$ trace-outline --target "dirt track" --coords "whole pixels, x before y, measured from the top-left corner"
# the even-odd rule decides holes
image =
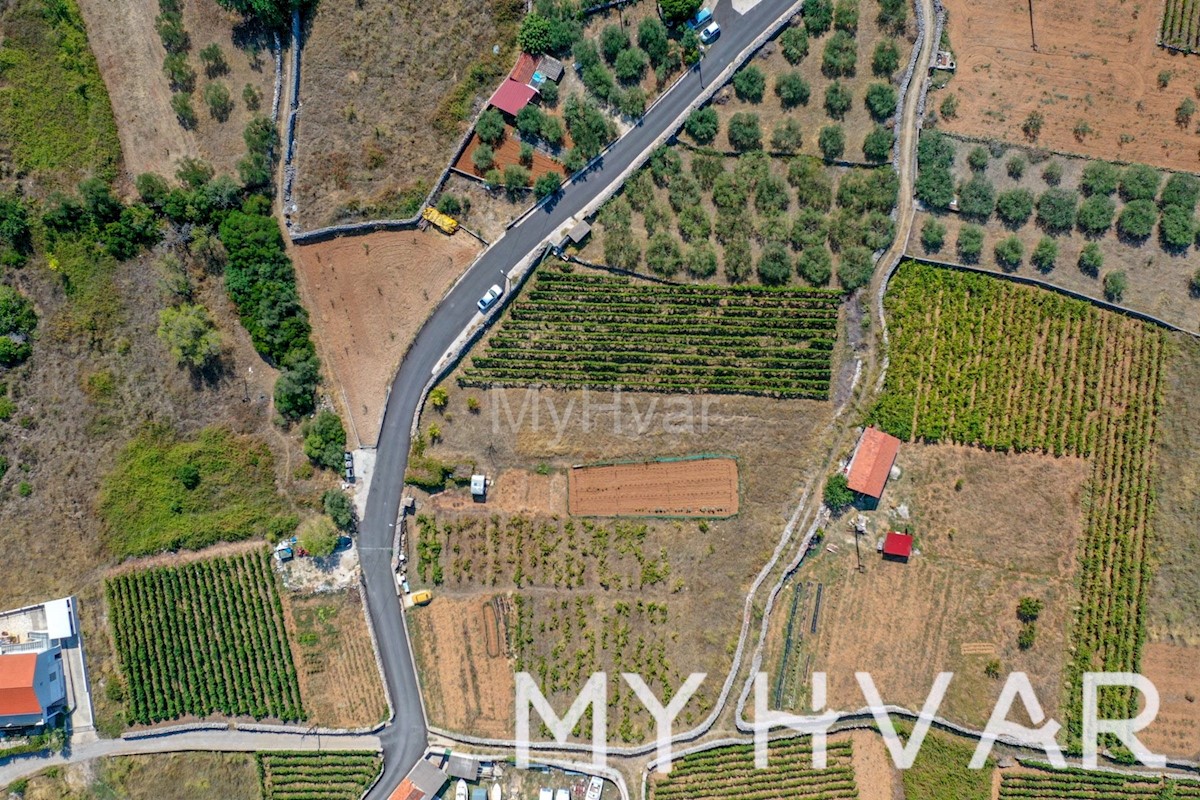
[[[389,382],[402,357],[431,310],[479,252],[480,244],[462,231],[450,238],[432,229],[427,231],[381,232],[295,247],[293,253],[305,304],[309,310],[322,357],[350,417],[350,444],[375,445]]]
[[[1024,0],[1001,0],[991,3],[947,0],[949,34],[959,69],[946,90],[930,94],[930,108],[936,109],[948,92],[959,97],[957,119],[939,123],[952,132],[1029,144],[1022,130],[1023,121],[1037,108],[1046,121],[1034,144],[1055,150],[1192,171],[1200,169],[1200,140],[1194,122],[1182,127],[1175,125],[1174,110],[1185,97],[1192,96],[1200,79],[1200,59],[1170,52],[1155,44],[1164,2],[1125,3],[1120,0],[1045,0],[1035,5],[1034,27],[1037,50],[1032,49],[1028,3]],[[1081,119],[1094,131],[1078,139],[1073,131]],[[1164,69],[1173,73],[1167,88],[1160,89],[1156,78]],[[1122,134],[1134,137],[1122,144]]]
[[[571,470],[569,482],[569,506],[571,514],[586,516],[685,516],[728,517],[738,513],[738,463],[732,459],[697,459],[679,461],[642,463],[589,467],[577,467]]]

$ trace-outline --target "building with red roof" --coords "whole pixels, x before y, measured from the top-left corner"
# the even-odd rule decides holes
[[[490,105],[511,116],[516,116],[525,106],[529,104],[537,93],[534,89],[527,85],[508,77],[494,93],[489,100]]]
[[[389,800],[430,800],[436,796],[449,779],[446,773],[425,759],[420,759],[405,778],[389,797]]]
[[[896,532],[888,532],[884,540],[882,551],[885,558],[895,560],[907,561],[911,557],[913,546],[913,536],[909,534]]]
[[[0,655],[0,729],[26,728],[50,723],[66,706],[66,689],[64,668],[61,649],[57,646],[38,652],[15,653]]]
[[[898,452],[900,440],[874,427],[868,427],[863,433],[847,470],[847,486],[854,492],[877,499],[881,496]]]
[[[537,70],[538,60],[533,56],[523,51],[519,56],[516,64],[510,74],[511,79],[523,84],[530,84],[533,79],[534,72]]]

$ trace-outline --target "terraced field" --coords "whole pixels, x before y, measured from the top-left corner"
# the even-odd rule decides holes
[[[1070,769],[1058,771],[1043,770],[1026,772],[1003,771],[999,794],[1000,800],[1127,800],[1170,798],[1200,798],[1200,782],[1182,781],[1151,776],[1139,777]]]
[[[357,800],[373,782],[382,765],[380,757],[374,753],[328,751],[319,753],[297,752],[259,753],[257,759],[264,800]]]
[[[469,386],[619,387],[633,391],[734,393],[791,398],[827,399],[841,294],[821,289],[658,285],[543,268],[537,273],[488,342],[484,355],[473,357],[460,382]]]
[[[829,742],[827,748],[827,769],[812,770],[811,738],[774,741],[769,747],[768,769],[754,770],[753,746],[749,744],[716,748],[675,760],[669,776],[655,781],[651,789],[651,800],[767,800],[784,797],[794,800],[839,800],[858,797],[851,757],[852,747],[850,740]]]

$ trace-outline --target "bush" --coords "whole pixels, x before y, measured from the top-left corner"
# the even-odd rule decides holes
[[[763,71],[755,65],[744,67],[735,74],[732,81],[736,96],[741,100],[753,103],[760,103],[764,95],[766,80]]]
[[[1108,230],[1111,225],[1116,212],[1116,205],[1114,200],[1105,194],[1094,194],[1083,201],[1079,208],[1077,218],[1077,226],[1081,231],[1090,236],[1099,236]]]
[[[649,268],[655,273],[664,277],[670,277],[676,274],[680,267],[681,254],[678,243],[667,231],[661,231],[650,237],[646,252],[646,261]]]
[[[552,40],[552,25],[549,19],[534,11],[525,16],[519,29],[517,39],[520,49],[533,55],[539,55],[550,51]]]
[[[211,82],[204,88],[204,99],[211,116],[219,122],[226,122],[235,105],[228,89],[222,82]]]
[[[970,152],[968,156],[968,164],[973,171],[981,172],[985,170],[988,164],[990,157],[987,149],[982,146],[975,146]]]
[[[346,448],[346,433],[339,416],[331,410],[323,409],[311,419],[305,421],[301,428],[305,455],[316,465],[340,472],[343,467],[343,454]]]
[[[836,0],[833,15],[833,25],[838,30],[853,34],[857,32],[859,11],[858,6],[858,0]]]
[[[801,105],[807,105],[810,98],[810,87],[799,71],[794,70],[783,73],[777,77],[775,85],[775,94],[780,100],[783,108],[788,109]]]
[[[785,181],[781,178],[771,175],[759,181],[755,189],[755,204],[759,213],[764,214],[777,213],[786,210],[789,204],[788,190]]]
[[[953,166],[955,157],[955,150],[953,142],[939,131],[934,130],[924,133],[920,138],[918,144],[918,160],[922,168],[931,167],[938,167],[949,168]]]
[[[1120,181],[1120,196],[1127,201],[1144,200],[1154,200],[1157,195],[1161,176],[1157,170],[1145,165],[1134,164],[1127,167],[1122,171]]]
[[[1035,201],[1033,193],[1029,189],[1018,188],[1001,192],[996,198],[996,211],[1001,220],[1011,227],[1019,227],[1027,222],[1033,211]]]
[[[221,349],[221,337],[207,311],[203,306],[186,304],[176,307],[168,307],[160,311],[157,335],[167,347],[178,364],[198,369],[205,369],[219,357]]]
[[[528,105],[516,115],[516,126],[519,132],[527,137],[536,137],[540,135],[543,122],[546,115],[535,105]]]
[[[189,130],[194,128],[198,122],[198,118],[191,102],[191,94],[187,92],[178,91],[172,94],[171,101],[171,107],[176,116],[177,120],[182,127]]]
[[[1061,233],[1069,230],[1075,225],[1077,196],[1073,191],[1057,188],[1052,188],[1043,193],[1037,200],[1037,221],[1048,233]]]
[[[742,152],[762,149],[760,124],[758,115],[750,112],[738,112],[731,117],[728,126],[727,134],[730,145],[737,151]]]
[[[824,106],[828,115],[835,120],[842,120],[852,104],[852,97],[848,89],[839,81],[834,80],[827,88],[825,95]]]
[[[700,242],[689,249],[686,259],[686,271],[695,278],[709,278],[716,273],[718,265],[716,250],[707,242]]]
[[[788,27],[780,36],[779,40],[784,58],[792,65],[797,65],[806,57],[809,51],[808,35],[803,27]]]
[[[504,138],[505,130],[504,118],[496,108],[489,108],[480,115],[476,125],[476,133],[481,141],[494,146]]]
[[[793,153],[799,150],[802,144],[802,133],[799,123],[790,117],[777,124],[772,134],[771,145],[773,150],[777,152]]]
[[[1192,211],[1182,206],[1174,205],[1168,205],[1162,211],[1159,227],[1160,242],[1165,250],[1172,251],[1183,251],[1190,247],[1197,232],[1196,220]]]
[[[995,205],[995,193],[991,182],[977,174],[959,188],[959,206],[961,215],[965,218],[973,221],[984,222],[990,217]]]
[[[1022,129],[1026,137],[1031,141],[1035,141],[1040,135],[1044,122],[1044,115],[1039,111],[1035,110],[1028,115],[1022,124]]]
[[[764,246],[758,265],[758,274],[763,284],[768,285],[782,285],[788,282],[792,274],[792,266],[791,259],[785,246],[775,241]]]
[[[719,118],[717,112],[711,106],[705,106],[691,112],[684,122],[684,131],[697,142],[701,144],[707,144],[713,141],[719,129]]]
[[[481,143],[475,149],[472,154],[471,159],[473,165],[477,172],[484,173],[491,169],[495,162],[494,152],[491,146]]]
[[[957,94],[949,94],[943,100],[939,108],[939,112],[944,119],[951,120],[957,118],[958,102]]]
[[[646,17],[639,23],[637,37],[638,47],[645,52],[651,64],[658,67],[666,63],[669,55],[669,44],[668,33],[661,21],[654,17]]]
[[[548,172],[538,177],[534,185],[534,191],[535,195],[538,199],[542,199],[555,193],[560,189],[562,182],[560,175],[556,172]]]
[[[559,84],[546,80],[539,89],[539,93],[542,105],[548,108],[553,108],[557,107],[559,96]]]
[[[1044,607],[1043,601],[1032,597],[1025,596],[1019,599],[1017,610],[1017,617],[1022,622],[1027,623],[1036,621]]]
[[[997,262],[1007,269],[1014,269],[1020,266],[1023,258],[1023,247],[1019,239],[1014,235],[1001,240],[994,246],[994,254]]]
[[[1031,649],[1035,642],[1036,634],[1036,624],[1031,622],[1022,626],[1018,636],[1018,646],[1022,651]]]
[[[1009,177],[1015,180],[1021,179],[1024,174],[1026,166],[1025,160],[1019,156],[1012,156],[1006,163],[1006,171]]]
[[[884,39],[877,43],[873,53],[872,62],[872,71],[875,76],[883,78],[890,78],[899,67],[899,50],[894,40]]]
[[[1059,185],[1061,181],[1063,170],[1061,163],[1055,160],[1051,160],[1043,170],[1042,175],[1043,181],[1048,185],[1054,187]]]
[[[820,36],[829,30],[832,24],[833,12],[833,0],[807,0],[802,7],[803,23],[809,36]]]
[[[529,186],[532,177],[530,171],[525,167],[519,164],[511,164],[506,166],[503,172],[503,183],[506,190],[510,195],[515,195],[521,190]]]
[[[1174,173],[1168,179],[1163,189],[1159,202],[1164,208],[1170,206],[1177,206],[1189,212],[1194,210],[1200,195],[1200,179],[1193,175],[1185,173]]]
[[[331,519],[336,527],[344,532],[352,530],[354,522],[354,510],[350,498],[343,492],[337,489],[328,489],[322,496],[322,503],[325,514]]]
[[[845,175],[838,189],[837,200],[839,205],[853,211],[856,215],[866,211],[889,213],[896,202],[899,183],[895,172],[888,168],[855,170]]]
[[[743,236],[730,237],[724,247],[724,273],[728,281],[735,284],[744,282],[749,276],[752,268],[752,259],[749,241]]]
[[[834,33],[826,43],[823,54],[822,63],[822,73],[830,78],[843,77],[853,77],[856,71],[856,60],[857,48],[855,38],[850,34],[840,30]]]
[[[831,162],[840,159],[844,153],[845,137],[842,127],[838,125],[832,125],[822,128],[818,138],[818,145],[825,160]]]
[[[32,240],[27,207],[18,196],[0,194],[0,266],[20,267],[24,264],[32,250]],[[138,177],[137,182],[139,189],[145,185],[144,178],[157,178],[162,185],[164,196],[166,192],[165,181],[154,175],[143,175]]]
[[[543,113],[539,134],[545,141],[554,146],[558,146],[562,144],[564,139],[564,129],[561,120],[557,117]]]
[[[802,278],[813,286],[823,286],[827,285],[832,275],[832,256],[823,245],[810,247],[802,250],[797,260],[797,271]]]
[[[945,225],[936,219],[932,218],[927,218],[923,224],[921,231],[921,243],[925,252],[930,254],[939,252],[944,245],[946,230]]]
[[[977,263],[982,253],[983,241],[983,231],[980,227],[973,225],[963,225],[959,232],[956,243],[956,250],[961,262],[968,264]]]
[[[649,160],[649,169],[655,183],[660,186],[667,186],[673,178],[680,175],[682,171],[682,161],[678,152],[674,149],[663,145],[653,151]]]
[[[299,547],[313,557],[322,558],[332,555],[336,547],[338,535],[334,522],[328,516],[318,516],[310,519],[301,524],[296,534]]]
[[[908,3],[904,0],[880,0],[880,11],[878,18],[879,25],[896,33],[902,32],[906,24]]]
[[[638,48],[631,47],[622,51],[617,57],[614,66],[614,71],[619,81],[626,84],[633,84],[639,82],[644,75],[648,62],[646,54]]]
[[[1043,237],[1036,246],[1031,256],[1031,263],[1038,269],[1043,272],[1049,272],[1055,267],[1059,252],[1057,242],[1053,239],[1049,237]]]
[[[640,87],[635,86],[620,94],[616,106],[617,110],[623,115],[632,119],[640,118],[646,111],[646,94]]]
[[[597,155],[615,134],[615,125],[591,101],[582,99],[575,95],[570,95],[564,103],[563,115],[577,151],[576,159],[582,158],[585,162]],[[582,167],[582,163],[575,167],[568,163],[568,169],[573,172]]]
[[[843,250],[837,272],[839,282],[845,291],[850,292],[867,284],[870,280],[873,270],[872,253],[864,247],[852,246]]]
[[[1133,241],[1143,241],[1149,237],[1152,232],[1157,216],[1156,209],[1152,200],[1146,199],[1141,199],[1128,202],[1122,210],[1117,221],[1117,231],[1122,238]]]
[[[828,211],[833,199],[832,184],[820,162],[812,157],[800,156],[791,161],[788,172],[788,182],[797,192],[797,199],[800,206],[820,211]]]
[[[1103,255],[1098,243],[1094,242],[1088,242],[1082,249],[1078,261],[1078,265],[1081,271],[1093,277],[1097,277],[1103,265]]]
[[[876,123],[864,139],[863,148],[863,153],[866,160],[877,163],[884,163],[891,157],[894,141],[894,135],[890,129]]]
[[[248,111],[255,112],[259,110],[262,99],[261,91],[249,83],[244,85],[242,95],[244,103]]]
[[[630,39],[622,26],[615,24],[609,24],[602,30],[600,40],[600,51],[607,62],[611,64],[615,63],[620,54],[630,47]]]
[[[713,185],[712,192],[713,203],[719,210],[730,213],[744,213],[748,197],[748,191],[743,181],[732,174],[723,172],[717,178]]]
[[[897,97],[895,89],[891,84],[881,83],[873,83],[868,87],[865,97],[866,106],[874,119],[881,122],[891,116],[896,111]]]
[[[31,337],[36,327],[38,318],[31,302],[17,290],[9,286],[0,284],[0,345],[0,364],[9,367],[14,366],[28,359],[32,352]]]
[[[229,68],[222,51],[219,45],[214,42],[200,50],[199,55],[200,60],[203,66],[207,77],[211,79],[228,72]]]
[[[1127,280],[1124,271],[1109,272],[1104,279],[1104,290],[1105,296],[1109,301],[1117,302],[1121,300],[1127,287]]]
[[[846,476],[840,472],[828,477],[824,490],[823,497],[826,506],[835,512],[853,503],[855,494],[848,488],[848,482]]]
[[[659,5],[665,18],[669,22],[682,22],[694,16],[701,6],[702,0],[660,0]]]
[[[1080,186],[1083,193],[1088,196],[1099,195],[1112,195],[1116,190],[1120,182],[1120,173],[1117,167],[1110,163],[1102,161],[1090,161],[1083,170]]]

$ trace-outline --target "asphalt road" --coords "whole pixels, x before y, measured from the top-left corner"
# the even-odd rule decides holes
[[[763,0],[745,15],[738,15],[727,0],[720,0],[713,12],[723,31],[700,65],[674,86],[634,129],[621,138],[587,174],[563,190],[557,201],[538,210],[506,233],[467,272],[426,321],[394,379],[383,420],[365,517],[360,527],[360,549],[369,605],[388,689],[394,708],[394,718],[381,734],[385,760],[384,774],[367,800],[387,798],[428,746],[427,731],[409,644],[391,570],[392,545],[410,442],[410,427],[423,390],[438,362],[475,315],[477,301],[492,284],[504,285],[503,275],[598,195],[653,144],[704,89],[707,81],[714,79],[795,0]]]

